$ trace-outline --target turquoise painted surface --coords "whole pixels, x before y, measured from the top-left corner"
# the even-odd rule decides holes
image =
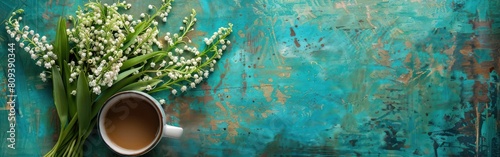
[[[168,93],[158,93],[155,97],[168,99],[170,104],[165,106],[170,123],[186,128],[184,136],[181,140],[163,140],[148,156],[275,156],[279,155],[380,156],[499,156],[499,119],[500,25],[500,0],[478,0],[474,1],[456,0],[437,1],[427,0],[348,0],[344,1],[308,0],[261,0],[251,1],[239,0],[195,1],[175,1],[171,20],[163,30],[174,30],[180,25],[179,19],[189,14],[189,8],[195,8],[199,14],[196,35],[206,35],[229,22],[234,23],[234,33],[231,37],[232,46],[219,63],[217,69],[203,85],[180,96],[172,96]],[[7,148],[8,110],[7,104],[0,107],[1,156],[38,156],[48,151],[55,141],[57,134],[57,120],[51,94],[51,84],[40,81],[37,77],[40,70],[23,50],[16,50],[16,90],[18,97],[16,105],[16,150]],[[9,0],[0,2],[0,17],[4,17],[17,8],[29,9],[24,18],[30,26],[52,38],[56,19],[61,15],[70,15],[85,1],[62,0],[56,1]],[[0,102],[7,102],[7,43],[12,42],[4,31],[0,31],[1,38],[0,51]],[[97,135],[93,133],[85,146],[87,156],[100,156],[113,155]],[[150,4],[133,0],[136,13]]]

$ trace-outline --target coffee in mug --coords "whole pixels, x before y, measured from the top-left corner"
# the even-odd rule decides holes
[[[108,146],[117,153],[124,155],[141,155],[146,153],[154,147],[160,140],[162,136],[174,138],[179,138],[182,133],[182,128],[171,126],[165,124],[166,118],[165,114],[160,104],[153,98],[146,93],[135,91],[126,91],[114,95],[104,105],[99,115],[99,127],[100,135]]]

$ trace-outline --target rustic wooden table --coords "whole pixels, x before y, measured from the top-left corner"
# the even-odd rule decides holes
[[[500,0],[443,0],[439,1],[425,0],[306,0],[196,0],[178,1],[174,2],[169,24],[161,29],[172,30],[180,27],[179,19],[188,15],[192,7],[199,13],[196,35],[208,36],[216,29],[230,22],[234,23],[234,33],[230,38],[233,44],[222,58],[212,76],[199,87],[179,96],[172,96],[167,92],[155,94],[155,98],[165,98],[169,102],[164,107],[169,117],[169,124],[184,126],[185,134],[180,140],[164,139],[148,156],[258,156],[295,155],[314,156],[318,155],[335,156],[411,156],[415,155],[432,156],[499,156],[500,111],[499,107],[500,37]],[[1,26],[0,35],[0,102],[5,105],[0,106],[0,156],[39,156],[47,152],[54,144],[57,136],[57,117],[53,104],[51,83],[42,81],[37,77],[40,70],[23,50],[15,49],[15,92],[17,96],[14,109],[9,108],[8,70],[8,43],[12,42]],[[0,18],[6,18],[12,10],[25,8],[24,22],[53,40],[58,16],[74,14],[77,7],[87,1],[67,0],[2,0],[0,4]],[[86,156],[114,156],[95,132],[85,144]],[[158,4],[159,0],[140,1],[128,0],[134,4],[132,13],[142,12],[149,4]],[[15,150],[11,148],[9,115],[15,114]]]

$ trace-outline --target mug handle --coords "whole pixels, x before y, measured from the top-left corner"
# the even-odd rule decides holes
[[[163,128],[163,134],[162,132],[163,137],[173,138],[175,139],[179,139],[181,136],[183,132],[183,129],[179,127],[168,125],[164,125]]]

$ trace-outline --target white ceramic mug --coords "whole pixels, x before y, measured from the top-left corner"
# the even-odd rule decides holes
[[[114,151],[119,154],[124,155],[131,156],[135,156],[142,155],[148,152],[158,144],[162,137],[176,138],[180,138],[182,134],[183,130],[182,128],[168,125],[166,123],[166,115],[160,103],[155,99],[148,94],[142,92],[136,91],[125,91],[116,94],[111,97],[107,101],[100,110],[98,118],[100,135],[108,146]],[[146,102],[139,104],[130,104],[120,111],[123,111],[123,116],[127,116],[129,113],[134,112],[135,108],[137,111],[137,105],[151,105],[154,109],[155,112],[149,114],[155,114],[158,118],[159,125],[153,139],[148,145],[138,149],[128,149],[120,146],[113,141],[108,134],[106,127],[111,122],[107,122],[106,116],[108,113],[115,112],[113,107],[124,100],[130,100],[132,99],[137,100],[141,102]],[[130,131],[128,130],[116,130],[119,131]]]

